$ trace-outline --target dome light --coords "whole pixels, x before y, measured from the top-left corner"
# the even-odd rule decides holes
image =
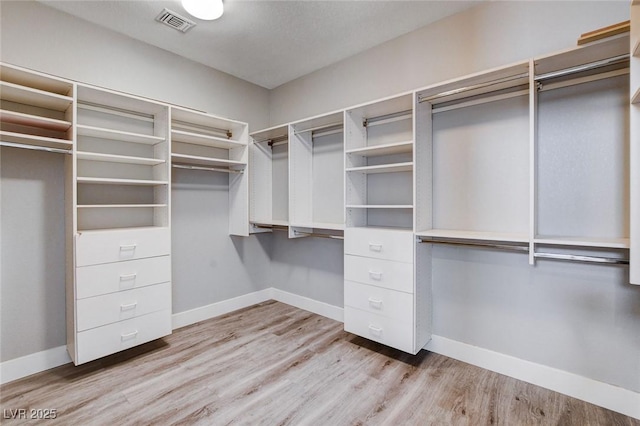
[[[182,5],[187,12],[198,19],[205,20],[214,20],[220,18],[224,12],[224,8],[222,0],[182,0]]]

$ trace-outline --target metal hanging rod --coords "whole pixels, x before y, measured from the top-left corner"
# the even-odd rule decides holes
[[[254,228],[270,229],[280,231],[288,231],[288,226],[278,225],[260,224],[254,223],[252,224]]]
[[[78,102],[77,104],[78,108],[83,109],[114,115],[130,118],[141,121],[154,122],[154,114],[148,114],[127,110],[122,108],[114,107],[108,107],[103,105],[86,102]]]
[[[363,127],[367,127],[371,125],[380,124],[384,124],[380,122],[387,122],[399,120],[412,117],[413,112],[412,108],[407,110],[401,111],[379,116],[375,117],[367,118],[363,119],[363,124],[362,122]]]
[[[260,140],[256,140],[255,143],[264,143],[266,142],[271,147],[277,144],[286,143],[288,143],[288,135],[282,135],[271,138],[269,138]]]
[[[437,107],[432,107],[432,114],[454,110],[483,104],[493,102],[509,99],[522,96],[525,96],[529,94],[529,90],[519,90],[521,91],[510,92],[498,95],[491,96],[458,103],[452,105]]]
[[[304,236],[321,238],[334,239],[344,240],[344,236],[339,236],[327,234],[313,233],[302,232],[294,230],[294,234]]]
[[[342,126],[338,128],[331,130],[327,130],[319,132],[316,132],[312,133],[312,138],[315,138],[327,136],[335,134],[341,134],[344,132]]]
[[[536,82],[537,90],[541,92],[577,85],[624,75],[628,75],[630,72],[629,67],[607,72],[603,72],[582,77],[577,77],[570,79],[561,81],[551,82],[543,84],[542,82]]]
[[[418,97],[418,103],[421,103],[461,93],[473,90],[492,86],[508,82],[525,78],[529,76],[529,72],[525,72],[517,75],[505,77],[487,82],[481,83],[469,86],[459,88],[443,92],[425,97]]]
[[[339,128],[343,128],[343,123],[341,122],[333,122],[335,123],[331,123],[320,126],[315,127],[298,131],[295,131],[294,134],[301,134],[305,133],[310,132],[314,133],[320,130],[333,130]]]
[[[629,265],[629,259],[612,258],[596,256],[573,255],[569,254],[565,254],[547,253],[539,252],[534,254],[534,258],[540,258],[560,260],[575,261],[582,262],[603,264],[624,265]]]
[[[472,247],[477,248],[490,248],[503,250],[529,252],[528,246],[523,246],[504,244],[488,243],[484,242],[464,241],[454,241],[432,240],[426,239],[423,237],[419,237],[419,242],[424,243],[438,244],[458,246]]]
[[[554,78],[577,73],[586,71],[611,65],[617,64],[628,60],[630,56],[629,54],[625,54],[618,56],[581,65],[561,70],[551,72],[535,76],[535,81],[542,81]]]
[[[232,173],[239,174],[244,173],[244,170],[237,170],[221,168],[213,167],[199,166],[179,164],[172,164],[172,167],[182,169],[195,170],[212,171],[219,172]]]
[[[72,154],[72,149],[54,148],[41,146],[16,143],[10,142],[0,141],[0,146],[4,146],[9,147],[25,149],[55,153],[66,154]]]
[[[208,126],[176,120],[172,120],[172,127],[179,127],[185,129],[189,129],[199,131],[203,131],[210,134],[219,134],[223,135],[229,139],[233,138],[233,134],[230,129],[225,129]]]

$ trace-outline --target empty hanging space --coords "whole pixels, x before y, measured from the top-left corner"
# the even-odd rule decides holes
[[[374,226],[413,229],[413,147],[414,143],[413,130],[413,94],[408,94],[384,100],[345,111],[345,130],[346,134],[345,159],[346,216],[347,226],[355,227]]]
[[[62,149],[68,149],[72,148],[73,96],[73,83],[39,73],[26,70],[6,64],[0,64],[0,136],[4,146],[26,145]]]
[[[529,66],[527,62],[456,80],[422,90],[417,95],[416,117],[417,205],[416,232],[418,236],[436,240],[462,240],[497,241],[522,244],[528,242],[529,226]]]
[[[169,176],[167,107],[147,100],[92,87],[78,85],[78,113],[76,167],[77,197],[77,226],[79,231],[120,228],[157,226],[164,227],[169,226]]]
[[[339,112],[294,123],[290,127],[290,153],[291,157],[290,168],[290,221],[292,227],[299,228],[300,232],[310,232],[314,229],[340,231],[344,229],[344,183],[342,170],[344,166],[344,144],[343,113]]]
[[[590,45],[574,53],[549,56],[536,61],[536,80],[538,84],[538,101],[536,159],[536,227],[535,240],[537,244],[593,247],[598,248],[629,248],[629,148],[628,118],[629,114],[628,36]]]

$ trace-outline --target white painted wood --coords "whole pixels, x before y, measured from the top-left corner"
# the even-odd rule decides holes
[[[219,167],[224,167],[233,170],[241,170],[246,167],[246,163],[241,161],[229,160],[200,156],[182,154],[172,153],[172,164],[182,164],[195,165]]]
[[[53,368],[72,362],[65,345],[56,347],[0,363],[0,384],[4,384],[16,380]]]
[[[171,334],[171,312],[168,310],[160,311],[77,333],[77,348],[78,356],[75,362],[80,364],[151,341],[162,337]]]
[[[154,145],[165,141],[164,137],[124,131],[79,124],[77,127],[77,132],[78,136],[83,136],[103,139],[120,141],[124,142]]]
[[[10,142],[29,145],[48,147],[52,148],[71,149],[73,145],[73,141],[62,139],[42,136],[36,135],[19,133],[0,130],[0,139],[5,142]]]
[[[178,130],[171,130],[171,137],[173,141],[213,147],[228,149],[243,145],[247,145],[245,143],[208,135],[191,132],[187,132]]]
[[[344,261],[344,277],[346,281],[352,281],[408,293],[413,295],[414,291],[414,278],[413,263],[398,262],[394,261],[345,254]],[[346,293],[345,295],[345,304],[346,302]]]
[[[390,318],[410,324],[413,323],[414,316],[413,295],[411,294],[365,284],[345,280],[344,301],[345,306]]]
[[[3,81],[47,92],[73,97],[73,83],[70,81],[32,70],[5,63],[0,63],[0,75]]]
[[[374,228],[347,228],[345,230],[345,237],[344,248],[345,254],[397,261],[409,263],[413,263],[413,233],[409,231]]]
[[[630,248],[630,240],[627,238],[597,238],[575,237],[553,236],[535,236],[534,243],[539,244],[580,247],[608,248],[619,249]]]
[[[171,249],[169,228],[156,227],[135,229],[82,232],[76,235],[75,242],[76,257],[75,261],[76,267],[151,257],[169,255]]]
[[[436,238],[444,239],[459,240],[489,241],[496,242],[510,242],[525,243],[529,242],[529,236],[525,233],[507,233],[499,232],[477,231],[458,230],[438,229],[433,229],[429,230],[416,232],[417,236]]]
[[[89,152],[77,151],[76,154],[78,160],[107,162],[131,164],[147,165],[150,166],[162,164],[166,162],[166,160],[154,158],[137,157],[131,156],[108,154]]]
[[[406,153],[411,153],[413,149],[413,141],[403,141],[405,142],[400,142],[385,144],[356,148],[345,151],[345,154],[356,154],[362,156],[369,157],[390,155]]]
[[[171,281],[171,257],[167,255],[134,260],[80,267],[76,268],[76,298],[81,299],[138,288],[161,283]]]
[[[413,162],[404,162],[404,163],[377,165],[354,167],[347,168],[345,172],[355,172],[372,174],[377,173],[389,173],[411,171],[413,170]]]
[[[294,306],[326,317],[338,321],[342,322],[344,321],[342,308],[335,306],[309,298],[301,296],[275,288],[271,288],[271,299]]]
[[[344,309],[345,327],[345,331],[352,333],[397,349],[414,354],[418,352],[414,350],[413,343],[413,327],[411,322],[404,322],[361,310],[346,306]]]
[[[77,180],[78,183],[96,184],[113,185],[132,185],[147,186],[168,185],[168,181],[147,180],[143,179],[129,179],[111,178],[89,177],[78,177]]]
[[[71,127],[72,123],[68,121],[55,119],[43,116],[22,113],[14,111],[1,109],[0,112],[0,122],[28,126],[61,132],[67,130]]]
[[[640,285],[640,147],[638,143],[640,139],[640,23],[640,4],[635,0],[630,10],[631,32],[630,42],[635,44],[633,51],[634,55],[630,60],[630,86],[629,90],[631,103],[630,108],[630,131],[629,135],[630,141],[629,154],[630,180],[630,225],[630,264],[629,279],[632,284]]]
[[[0,81],[0,95],[2,100],[40,107],[57,111],[64,111],[72,105],[73,101],[72,97],[44,91],[11,83],[4,81]]]

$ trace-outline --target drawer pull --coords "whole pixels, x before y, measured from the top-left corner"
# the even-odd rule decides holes
[[[126,304],[122,304],[120,305],[121,311],[125,311],[133,309],[135,309],[137,305],[137,302],[133,302],[133,303]]]
[[[382,279],[382,272],[378,271],[368,270],[370,278],[377,281],[381,281]]]
[[[130,274],[120,275],[120,281],[124,281],[133,280],[137,277],[137,273],[134,273]]]
[[[383,251],[382,250],[382,244],[378,243],[371,243],[370,241],[369,246],[370,251],[379,252]]]
[[[120,251],[132,251],[136,249],[137,245],[138,244],[127,244],[125,245],[120,245]]]
[[[134,331],[129,333],[121,334],[121,341],[125,341],[130,340],[136,337],[138,333],[138,329]]]
[[[369,297],[368,302],[369,300],[369,305],[373,308],[377,309],[381,309],[382,307],[382,300],[371,298],[373,297]]]
[[[370,324],[368,327],[371,332],[374,336],[379,337],[382,335],[382,328],[378,327],[375,326]]]

